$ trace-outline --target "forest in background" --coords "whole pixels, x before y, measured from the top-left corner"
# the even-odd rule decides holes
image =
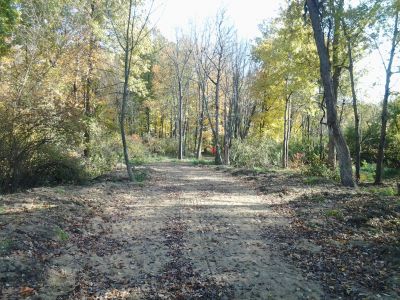
[[[150,15],[156,9],[150,1],[122,0],[118,1],[96,0],[0,0],[0,191],[7,192],[40,185],[70,182],[82,182],[110,171],[119,163],[125,163],[130,178],[134,180],[133,167],[156,156],[189,157],[201,159],[202,155],[215,154],[215,163],[250,168],[298,168],[308,176],[328,177],[349,186],[364,182],[382,183],[383,179],[396,176],[400,167],[400,96],[393,91],[394,75],[399,72],[399,1],[362,1],[352,8],[343,0],[314,1],[289,1],[276,19],[259,26],[263,36],[254,44],[241,40],[222,9],[213,19],[177,32],[175,41],[168,41],[150,22]],[[357,83],[365,70],[355,69],[357,63],[375,49],[380,51],[386,74],[381,74],[385,82],[384,98],[367,103]],[[389,44],[390,50],[382,49],[382,44]]]

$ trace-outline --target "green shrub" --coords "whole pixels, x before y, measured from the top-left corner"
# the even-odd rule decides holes
[[[178,142],[178,140],[173,138],[157,138],[146,136],[144,136],[143,141],[146,146],[151,153],[159,155],[163,155],[175,157],[177,156]]]
[[[311,160],[313,159],[316,154],[317,156],[319,152],[319,148],[317,144],[317,146],[313,146],[306,142],[300,141],[296,141],[292,143],[291,144],[289,148],[289,155],[291,162],[291,166],[295,168],[301,168]]]
[[[314,155],[312,156],[311,156],[308,162],[303,168],[302,173],[307,176],[315,177],[319,177],[331,179],[337,181],[339,180],[339,175],[337,171],[338,170],[330,170],[324,161],[320,159],[318,155]]]
[[[264,139],[261,140],[257,139],[247,139],[243,141],[237,140],[233,140],[232,144],[231,153],[231,161],[232,165],[239,167],[243,167],[252,168],[258,167],[263,168],[277,166],[280,164],[281,156],[281,148],[279,144],[272,140]]]
[[[23,179],[21,181],[21,186],[33,186],[53,184],[74,183],[83,183],[88,178],[88,174],[86,172],[82,161],[77,156],[70,153],[65,153],[63,150],[50,148],[44,152],[42,159],[35,164],[32,164],[25,174]]]
[[[29,109],[22,106],[12,110],[8,105],[0,106],[0,192],[13,192],[25,188],[46,184],[54,184],[68,182],[79,182],[85,179],[86,175],[83,164],[79,161],[79,147],[82,136],[81,134],[82,124],[74,118],[74,114],[66,115],[48,112],[49,107],[35,107],[34,113]]]
[[[59,146],[50,144],[40,146],[26,156],[22,156],[18,163],[10,166],[9,163],[0,166],[0,191],[5,192],[13,192],[22,188],[26,188],[44,185],[49,185],[67,183],[81,183],[85,181],[88,176],[85,170],[83,163],[75,153],[67,149],[63,149]],[[7,161],[12,163],[12,160]]]
[[[134,139],[136,140],[132,140],[128,141],[128,149],[130,157],[130,161],[135,165],[140,165],[146,163],[150,154],[148,148],[139,140]],[[122,152],[122,147],[121,150]]]
[[[95,177],[110,171],[114,168],[117,163],[123,161],[122,149],[121,136],[117,133],[111,133],[105,128],[103,128],[98,125],[91,128],[91,132],[90,153],[89,160],[86,165],[87,170],[89,174],[93,177]]]
[[[374,181],[375,173],[375,164],[373,164],[369,163],[364,160],[361,164],[360,175],[360,181],[363,182],[372,182]]]
[[[363,161],[361,165],[361,173],[360,171],[361,182],[374,182],[375,178],[376,164]],[[389,168],[385,167],[384,170],[383,174],[383,178],[386,179],[400,178],[400,168]]]

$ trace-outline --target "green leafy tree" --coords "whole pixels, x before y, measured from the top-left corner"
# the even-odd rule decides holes
[[[18,14],[15,5],[15,1],[7,0],[0,0],[0,57],[5,54],[8,49],[10,48],[11,44],[11,36],[18,19]]]

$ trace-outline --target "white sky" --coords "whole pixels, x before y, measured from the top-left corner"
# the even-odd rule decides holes
[[[171,40],[175,40],[175,35],[176,29],[187,27],[189,23],[200,24],[208,17],[214,17],[219,9],[224,8],[230,20],[236,28],[241,39],[253,40],[260,35],[258,27],[263,21],[277,16],[280,8],[286,0],[155,0],[155,12],[153,16],[153,21],[164,36]],[[379,53],[375,51],[356,65],[357,71],[369,70],[358,82],[358,88],[359,99],[363,102],[378,102],[382,101],[384,89],[385,71]],[[399,76],[394,76],[392,80],[392,87],[399,87],[400,83]],[[348,0],[351,4],[355,5],[359,0]],[[388,56],[383,53],[385,59]]]
[[[209,17],[214,17],[219,9],[223,8],[227,11],[227,15],[233,23],[238,31],[239,36],[245,39],[252,39],[259,35],[258,26],[263,20],[277,16],[282,0],[189,0],[155,0],[156,12],[154,18],[160,31],[169,39],[174,40],[176,28],[182,28],[186,26],[191,22],[199,24]]]

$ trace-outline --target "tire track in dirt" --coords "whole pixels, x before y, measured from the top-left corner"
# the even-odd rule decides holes
[[[185,254],[191,249],[187,249],[187,231],[190,225],[189,224],[190,215],[188,215],[187,206],[182,205],[183,193],[181,187],[174,185],[169,185],[167,189],[173,191],[171,199],[174,204],[173,214],[169,216],[165,221],[165,226],[162,228],[163,240],[164,245],[168,247],[167,255],[169,260],[164,266],[160,275],[156,278],[158,282],[157,286],[147,297],[153,299],[222,299],[232,298],[231,288],[223,284],[219,284],[211,277],[206,274],[201,274],[193,270],[193,261]]]
[[[285,226],[287,221],[284,217],[276,215],[270,210],[268,198],[259,195],[249,183],[243,182],[225,173],[208,168],[200,168],[182,164],[176,165],[165,164],[154,168],[166,173],[166,184],[174,188],[180,195],[170,199],[174,214],[166,224],[167,243],[171,243],[172,249],[178,245],[177,263],[187,263],[191,270],[186,277],[211,283],[210,288],[215,293],[209,294],[204,298],[225,299],[266,299],[270,298],[299,299],[318,299],[323,296],[318,283],[307,281],[302,275],[301,271],[285,262],[273,246],[274,240],[266,240],[262,233],[266,223],[271,224],[271,230],[276,226]],[[189,292],[183,288],[175,295],[182,295],[186,298],[200,298],[193,290]],[[169,270],[179,273],[179,267],[173,267]],[[175,284],[185,286],[178,279]],[[167,298],[174,298],[171,293]],[[181,269],[181,273],[185,273],[185,269]]]

